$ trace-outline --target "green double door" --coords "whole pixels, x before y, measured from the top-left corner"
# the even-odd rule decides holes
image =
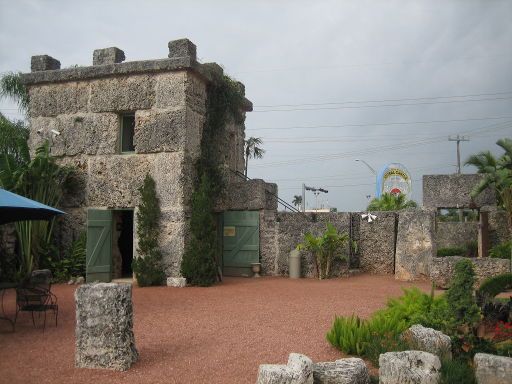
[[[259,263],[259,211],[226,211],[223,215],[223,274],[227,276],[252,276],[251,263]]]

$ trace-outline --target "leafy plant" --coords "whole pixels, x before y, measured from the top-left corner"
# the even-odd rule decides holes
[[[500,293],[508,290],[512,288],[512,272],[503,274],[488,278],[483,281],[479,288],[476,292],[477,299],[480,305],[483,305],[490,300]]]
[[[496,354],[501,356],[512,357],[512,338],[495,344],[496,352]]]
[[[368,344],[371,338],[371,331],[368,322],[354,315],[347,317],[335,317],[333,325],[331,329],[326,336],[327,340],[336,348],[347,354],[353,354],[361,356],[364,356],[366,352]]]
[[[489,256],[492,258],[510,259],[512,251],[512,240],[509,240],[509,241],[499,244],[491,248],[489,252]]]
[[[466,361],[460,360],[442,360],[441,371],[441,377],[440,384],[452,384],[457,383],[472,384],[476,384],[476,380],[474,370],[470,367]]]
[[[311,252],[314,256],[316,272],[319,279],[329,278],[332,264],[335,258],[343,259],[345,257],[342,253],[345,246],[349,242],[349,237],[347,233],[338,233],[337,229],[330,223],[327,223],[325,232],[321,236],[317,237],[307,232],[304,237],[304,242],[297,245],[297,250],[305,250]]]
[[[8,98],[12,99],[17,102],[20,110],[23,111],[27,111],[29,104],[29,97],[27,89],[21,80],[21,72],[17,73],[9,72],[4,74],[0,80],[0,98]]]
[[[263,144],[262,138],[251,137],[244,141],[245,164],[245,176],[247,176],[248,166],[248,162],[249,158],[257,158],[261,159],[266,151],[258,146]]]
[[[379,198],[374,198],[369,204],[366,211],[393,211],[410,208],[417,208],[417,203],[412,200],[407,200],[406,196],[402,194],[383,193]]]
[[[471,328],[475,326],[480,319],[480,312],[473,293],[475,282],[475,274],[472,262],[464,258],[456,263],[453,279],[449,288],[446,293],[447,302],[453,313],[457,326],[467,326]]]
[[[159,224],[161,214],[158,197],[156,195],[156,184],[153,178],[147,173],[142,186],[138,190],[141,196],[137,214],[138,255],[132,262],[132,268],[134,272],[139,286],[143,287],[163,284],[165,277],[162,262],[162,256],[158,246]]]
[[[69,280],[70,278],[80,276],[85,276],[86,262],[86,232],[82,232],[77,239],[72,242],[66,254],[63,258],[57,258],[54,256],[58,253],[54,251],[49,253],[44,261],[45,265],[50,269],[51,269],[55,280],[60,282]]]

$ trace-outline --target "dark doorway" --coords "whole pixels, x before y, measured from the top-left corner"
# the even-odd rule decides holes
[[[133,227],[134,219],[132,210],[124,210],[120,212],[121,220],[121,229],[118,241],[118,245],[121,256],[121,265],[122,277],[132,277],[133,243]]]

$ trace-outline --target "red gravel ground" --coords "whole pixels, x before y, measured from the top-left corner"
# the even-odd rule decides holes
[[[333,361],[342,355],[325,341],[325,333],[329,329],[335,314],[344,315],[356,314],[365,317],[383,306],[388,298],[399,296],[402,288],[413,284],[395,281],[392,276],[360,276],[322,281],[311,279],[292,280],[285,278],[226,278],[222,284],[208,288],[134,288],[134,331],[140,358],[127,372],[120,372],[74,368],[74,343],[75,311],[73,293],[77,286],[57,285],[52,288],[59,299],[59,326],[55,328],[51,316],[45,332],[33,327],[29,313],[21,313],[15,332],[11,333],[8,322],[0,321],[0,383],[88,383],[224,383],[252,383],[256,381],[258,366],[262,363],[285,363],[290,352],[304,353],[316,361]],[[5,296],[6,311],[11,316],[14,312],[14,293],[11,289]],[[416,283],[422,290],[429,291],[429,283]]]

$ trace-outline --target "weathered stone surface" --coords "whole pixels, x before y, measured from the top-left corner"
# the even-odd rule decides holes
[[[431,353],[437,356],[441,359],[452,359],[451,344],[451,338],[439,331],[416,324],[411,327],[402,333],[402,339],[407,343],[408,347],[412,349]]]
[[[189,57],[195,61],[196,59],[196,48],[195,44],[188,39],[184,38],[184,39],[173,40],[168,42],[169,52],[168,58]]]
[[[85,208],[66,208],[63,210],[67,213],[58,217],[54,228],[55,242],[58,244],[59,254],[63,255],[68,252],[73,241],[77,239],[81,234],[81,233],[86,231],[86,220],[87,214]]]
[[[420,279],[425,279],[429,277],[429,268],[436,251],[435,242],[435,216],[434,211],[428,210],[413,209],[399,212],[399,217],[395,261],[395,279],[410,281]]]
[[[138,189],[142,184],[145,177],[149,170],[154,157],[139,155],[113,155],[111,156],[97,156],[88,158],[88,179],[86,196],[88,206],[95,207],[125,208],[134,207],[138,205],[140,199]]]
[[[157,110],[137,111],[136,116],[134,142],[135,148],[137,153],[173,152],[185,149],[187,138],[186,111],[183,107],[177,109]]]
[[[435,384],[439,383],[440,377],[441,363],[439,358],[431,353],[420,351],[406,351],[402,352],[390,352],[379,355],[379,384]]]
[[[138,358],[133,331],[132,289],[130,284],[99,283],[82,285],[75,291],[76,313],[76,343],[75,366],[79,368],[100,368],[118,370],[127,370]]]
[[[37,146],[42,144],[45,139],[50,139],[52,145],[51,148],[52,154],[56,156],[74,156],[84,154],[90,155],[103,154],[114,154],[119,152],[119,115],[112,113],[81,113],[70,115],[61,115],[54,117],[35,117],[31,118],[31,145]],[[53,129],[61,133],[59,136],[52,135],[51,130]]]
[[[369,372],[367,367],[363,360],[359,358],[347,358],[345,359],[341,359],[334,362],[323,362],[314,364],[313,370],[314,372],[314,384],[369,384],[370,382]]]
[[[168,277],[167,280],[167,286],[172,287],[182,288],[186,286],[186,278],[180,277]]]
[[[216,205],[216,211],[233,210],[258,210],[262,209],[273,210],[277,210],[277,185],[272,183],[267,183],[263,180],[259,179],[252,179],[254,180],[242,181],[228,184],[223,193],[223,195]]]
[[[495,195],[492,190],[487,189],[474,199],[470,195],[471,191],[482,179],[484,175],[478,174],[454,174],[450,175],[423,175],[423,206],[427,208],[474,208],[481,207],[485,205],[495,205]]]
[[[510,230],[508,226],[507,212],[494,206],[495,207],[483,207],[482,210],[489,212],[488,217],[490,246],[493,247],[497,245],[501,244],[507,241],[511,238]]]
[[[478,222],[438,222],[436,224],[436,241],[437,249],[449,247],[464,247],[469,243],[478,239]]]
[[[290,353],[287,365],[278,365],[264,364],[260,365],[258,373],[257,384],[313,384],[313,362],[307,356],[295,353]]]
[[[448,256],[446,257],[433,257],[430,269],[430,277],[433,283],[439,288],[448,288],[453,277],[456,263],[460,260],[465,259],[470,260],[473,264],[475,272],[477,285],[481,284],[486,278],[509,272],[510,262],[504,259],[486,258],[468,258],[457,256]]]
[[[89,88],[88,84],[73,82],[68,83],[36,86],[29,88],[29,99],[30,97],[29,114],[31,117],[46,116],[55,116],[61,114],[73,114],[79,112],[87,112],[87,106],[89,94]]]
[[[190,176],[192,165],[189,159],[183,156],[183,152],[175,152],[173,153],[160,153],[153,155],[147,155],[151,164],[151,174],[155,180],[157,195],[159,197],[160,205],[162,210],[177,209],[183,209],[183,206],[189,206],[188,202],[192,192],[193,185]],[[142,155],[135,155],[137,157]]]
[[[162,253],[162,257],[166,275],[172,277],[181,277],[181,261],[185,251],[186,241],[188,238],[188,224],[184,222],[170,222],[166,220],[164,215],[161,221],[159,239],[160,249]]]
[[[510,384],[512,377],[512,358],[481,353],[477,353],[474,357],[475,373],[478,384]]]
[[[260,258],[262,274],[265,275],[279,275],[279,270],[277,261],[278,239],[278,224],[276,221],[277,211],[273,210],[260,210]]]
[[[56,59],[48,55],[40,55],[36,56],[31,56],[31,71],[34,72],[52,70],[57,70],[61,68],[61,63]]]
[[[361,219],[361,214],[357,214],[359,222],[358,244],[359,258],[359,267],[362,271],[374,274],[393,274],[395,261],[394,259],[395,253],[395,224],[398,215],[394,212],[376,212],[377,219],[370,224],[366,219]]]
[[[102,65],[120,63],[125,60],[125,56],[124,52],[120,49],[116,47],[111,47],[107,48],[99,49],[94,50],[93,55],[93,65]]]
[[[148,75],[134,75],[129,77],[119,77],[104,79],[94,80],[90,82],[90,99],[89,108],[91,112],[128,112],[152,108],[155,99],[154,84],[154,80],[152,76]]]

